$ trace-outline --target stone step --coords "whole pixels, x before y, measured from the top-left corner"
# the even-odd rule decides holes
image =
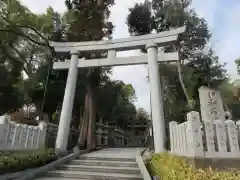
[[[88,180],[90,179],[86,179],[80,178],[82,179],[78,178],[68,178],[54,177],[40,177],[33,180]]]
[[[108,156],[104,157],[105,156],[101,157],[100,155],[100,157],[84,156],[79,156],[81,157],[77,157],[76,159],[83,160],[92,160],[107,161],[113,161],[128,162],[136,162],[136,159],[134,158],[120,158],[106,157]]]
[[[57,177],[66,178],[66,180],[67,180],[67,178],[74,178],[94,180],[143,180],[142,176],[139,174],[129,174],[113,173],[95,172],[91,172],[77,171],[79,172],[73,171],[56,170],[54,171],[50,171],[45,175],[48,177]]]
[[[74,171],[94,172],[98,172],[113,173],[134,174],[140,174],[140,170],[138,168],[134,167],[120,167],[102,166],[92,166],[80,165],[76,165],[66,164],[68,165],[64,165],[58,168],[59,170]]]
[[[79,165],[85,165],[89,166],[87,165],[103,166],[124,167],[138,167],[137,163],[135,162],[128,162],[118,161],[100,160],[73,160],[69,162],[68,163],[68,164]]]

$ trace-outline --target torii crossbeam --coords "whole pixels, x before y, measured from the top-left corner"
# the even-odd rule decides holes
[[[121,57],[106,58],[96,59],[86,60],[83,58],[84,59],[79,59],[78,62],[77,66],[78,68],[95,67],[101,67],[114,66],[131,65],[142,64],[146,64],[148,63],[148,59],[147,55],[143,55],[139,56]],[[170,62],[177,61],[179,56],[177,52],[173,52],[175,53],[158,53],[158,57],[157,58],[159,63],[164,62]],[[61,70],[62,69],[69,69],[70,65],[70,60],[65,60],[67,61],[59,62],[55,62],[53,65],[53,69]]]
[[[177,44],[179,35],[186,31],[186,27],[183,27],[159,33],[114,40],[82,42],[50,42],[50,45],[55,48],[56,53],[71,53],[71,59],[63,62],[54,62],[53,68],[58,70],[65,69],[69,69],[60,119],[56,143],[55,149],[56,153],[63,153],[67,151],[67,145],[68,137],[72,115],[73,104],[75,93],[78,72],[78,68],[111,66],[127,65],[140,64],[148,64],[149,71],[151,98],[152,123],[153,127],[154,143],[155,152],[164,152],[165,128],[163,106],[162,95],[158,64],[160,62],[170,62],[179,60],[178,52],[169,53],[165,53],[161,51],[158,54],[158,47],[163,47],[167,45],[172,45]],[[90,60],[78,59],[78,54],[85,51],[91,52],[96,51],[101,51],[108,52],[107,58]],[[116,52],[121,51],[141,49],[146,47],[147,51],[147,55],[127,57],[116,57]]]

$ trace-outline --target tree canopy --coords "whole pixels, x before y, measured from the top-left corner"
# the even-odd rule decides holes
[[[129,14],[127,18],[127,24],[129,28],[129,33],[133,36],[135,36],[152,33],[154,31],[159,32],[168,30],[185,25],[188,27],[187,32],[181,38],[181,42],[178,47],[176,46],[169,46],[164,48],[164,52],[179,51],[180,53],[180,61],[176,63],[159,65],[159,69],[162,81],[165,103],[164,108],[165,116],[168,121],[184,121],[186,113],[191,109],[195,109],[199,111],[199,102],[198,91],[199,87],[204,86],[213,88],[217,88],[224,82],[228,81],[228,77],[224,65],[219,63],[219,58],[208,45],[211,35],[209,28],[205,19],[198,16],[196,12],[190,6],[192,1],[186,0],[153,0],[151,4],[147,3],[136,3],[134,7],[129,9]]]
[[[68,71],[57,71],[52,69],[51,65],[54,60],[62,60],[60,56],[56,55],[53,50],[49,45],[49,40],[60,41],[79,41],[100,40],[103,38],[110,38],[114,27],[109,20],[110,8],[114,2],[110,1],[102,3],[104,1],[93,1],[89,4],[84,1],[65,1],[68,9],[63,15],[56,12],[50,7],[42,14],[35,14],[17,0],[10,1],[1,1],[0,10],[0,75],[1,79],[0,88],[0,112],[4,113],[10,110],[20,108],[25,103],[33,102],[38,109],[49,115],[50,120],[54,113],[61,108]],[[89,90],[94,93],[96,104],[96,112],[98,116],[111,123],[116,124],[124,128],[132,120],[136,119],[137,110],[134,104],[136,98],[135,91],[131,85],[118,81],[110,79],[111,69],[107,68],[92,68],[90,69],[83,69],[79,71],[73,114],[75,127],[80,124],[80,116],[84,116],[83,111],[86,111],[86,100],[89,96]],[[90,59],[94,57],[104,57],[106,53],[100,54],[79,54]],[[52,19],[55,19],[60,24],[54,24]]]
[[[49,45],[49,40],[60,41],[83,41],[100,40],[104,38],[111,39],[114,27],[110,19],[110,9],[115,1],[66,1],[67,11],[63,14],[56,13],[50,6],[44,14],[35,14],[17,0],[8,1],[2,0],[0,6],[0,113],[21,107],[23,103],[34,102],[37,108],[48,114],[51,120],[52,115],[61,105],[63,98],[67,75],[67,71],[56,71],[51,69],[52,62],[63,58],[56,54]],[[184,120],[185,113],[189,111],[189,100],[194,101],[192,109],[199,109],[198,89],[201,85],[219,89],[222,93],[225,101],[229,109],[239,103],[238,88],[235,83],[229,83],[224,64],[220,64],[217,56],[208,44],[211,38],[211,33],[205,19],[198,16],[196,12],[190,8],[191,2],[187,0],[153,0],[152,4],[138,3],[130,9],[127,21],[130,35],[135,36],[164,31],[184,25],[188,25],[188,33],[181,37],[180,52],[180,62],[159,65],[164,95],[164,112],[168,120]],[[73,114],[76,118],[73,122],[77,127],[80,123],[80,116],[84,116],[83,112],[91,111],[91,115],[84,119],[91,119],[89,127],[93,125],[95,120],[100,117],[111,123],[124,127],[133,120],[142,119],[150,119],[144,111],[137,109],[134,104],[136,98],[135,91],[131,85],[111,79],[111,68],[90,68],[80,70],[77,85]],[[78,56],[88,59],[105,57],[107,53],[83,53]],[[170,46],[163,49],[168,52],[177,50],[175,46]],[[93,105],[86,104],[86,99],[93,99]],[[58,20],[57,25],[52,22],[54,18]],[[239,68],[239,60],[235,60]],[[71,58],[67,54],[64,58]]]

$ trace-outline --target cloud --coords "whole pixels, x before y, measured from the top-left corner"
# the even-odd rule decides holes
[[[64,12],[66,8],[64,1],[65,2],[64,0],[43,0],[39,1],[33,0],[20,0],[24,5],[28,6],[31,10],[32,11],[35,13],[44,13],[49,6],[52,6],[56,11],[60,12]]]
[[[220,57],[222,62],[227,62],[227,68],[229,73],[234,79],[238,77],[236,74],[236,66],[234,62],[240,55],[239,46],[240,48],[240,32],[239,34],[240,27],[240,23],[239,19],[240,15],[240,2],[239,2],[234,6],[232,6],[228,8],[227,7],[222,15],[223,17],[224,15],[225,22],[221,25],[223,26],[218,26],[219,30],[218,34],[218,38],[220,39],[219,45],[218,43],[216,50],[217,53]],[[219,21],[221,20],[220,18]]]
[[[240,1],[236,0],[227,1],[221,0],[210,0],[212,1],[204,0],[193,0],[193,6],[198,14],[206,19],[209,25],[211,31],[213,35],[211,41],[211,43],[216,53],[219,57],[221,63],[227,63],[226,67],[231,78],[235,79],[239,77],[236,74],[236,66],[234,62],[236,58],[240,57],[240,53],[239,49],[240,45],[240,32],[239,34],[240,24],[239,18],[240,16]]]
[[[141,65],[134,65],[136,66],[132,66],[118,67],[114,68],[113,79],[117,79],[122,80],[126,83],[128,84],[132,84],[132,85],[136,91],[137,98],[137,107],[143,107],[147,110],[149,111],[150,110],[149,106],[150,100],[149,86],[147,82],[147,77],[146,79],[147,73],[147,68]]]
[[[204,17],[207,21],[210,26],[210,27],[214,26],[215,18],[215,13],[218,7],[218,4],[219,0],[209,0],[211,1],[203,0],[193,0],[191,6],[191,8],[194,8],[199,16]]]

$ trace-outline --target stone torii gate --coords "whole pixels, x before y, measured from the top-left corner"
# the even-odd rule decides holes
[[[77,42],[50,42],[51,46],[55,49],[56,53],[71,53],[71,60],[67,60],[63,62],[54,62],[53,68],[58,70],[65,69],[69,69],[68,74],[62,108],[59,125],[55,149],[57,153],[63,153],[67,151],[67,146],[71,120],[78,72],[78,68],[113,66],[125,65],[142,64],[148,64],[149,70],[151,101],[152,120],[155,152],[164,152],[165,126],[164,119],[162,95],[158,64],[160,62],[167,62],[178,61],[179,57],[178,52],[169,53],[165,53],[162,51],[158,52],[158,47],[163,47],[167,45],[176,44],[179,38],[179,35],[185,32],[186,27],[181,27],[176,29],[155,34],[145,35],[132,37],[121,39],[99,41]],[[85,51],[91,52],[96,51],[101,51],[108,52],[107,58],[86,60],[84,59],[78,59],[78,54]],[[116,52],[140,49],[145,48],[147,51],[147,55],[124,57],[116,57]]]

